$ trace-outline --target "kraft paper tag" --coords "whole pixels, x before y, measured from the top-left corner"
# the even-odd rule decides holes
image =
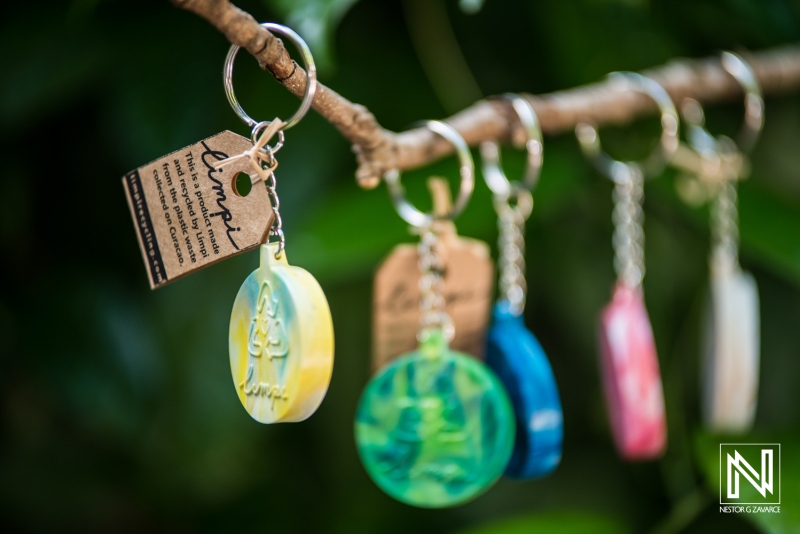
[[[235,190],[234,183],[239,173],[244,172],[250,176],[254,171],[246,157],[221,168],[214,168],[214,163],[242,153],[254,145],[249,139],[229,131],[224,131],[195,144],[162,157],[127,174],[123,179],[123,183],[152,289],[156,288],[221,260],[257,247],[266,241],[274,217],[266,188],[260,182],[253,185],[247,196],[240,196]]]
[[[481,241],[457,236],[451,224],[451,229],[441,233],[438,251],[445,266],[443,289],[446,302],[446,312],[452,317],[456,335],[450,345],[453,350],[464,352],[479,358],[484,356],[485,334],[490,313],[494,268],[488,245]],[[399,355],[414,350],[419,345],[416,336],[419,329],[420,313],[419,271],[417,246],[413,244],[401,244],[393,250],[377,271],[374,284],[373,307],[373,348],[372,361],[373,371],[378,369]]]

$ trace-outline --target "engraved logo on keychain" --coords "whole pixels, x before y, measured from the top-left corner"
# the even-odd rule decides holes
[[[312,275],[303,269],[289,265],[279,243],[269,243],[261,247],[261,265],[245,281],[237,295],[231,316],[229,346],[232,377],[241,403],[253,418],[263,423],[302,421],[314,413],[323,400],[332,374],[333,354],[333,328],[329,308],[322,289]]]
[[[443,287],[447,313],[452,319],[455,329],[455,336],[451,344],[454,349],[478,357],[483,357],[485,334],[491,300],[493,269],[488,245],[481,241],[458,236],[452,221],[437,221],[438,230],[437,252],[444,266]],[[419,256],[416,244],[402,244],[395,247],[379,268],[375,276],[373,303],[373,340],[372,366],[375,371],[398,355],[413,350],[418,344],[416,337],[420,319]],[[434,199],[434,213],[444,213],[450,210],[450,195],[446,180],[431,177],[428,184]]]

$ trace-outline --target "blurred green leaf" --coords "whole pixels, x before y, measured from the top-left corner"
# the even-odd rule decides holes
[[[461,10],[465,13],[470,14],[475,14],[479,12],[483,6],[485,0],[459,0],[459,6]]]
[[[740,184],[739,195],[740,231],[744,253],[793,280],[796,284],[800,284],[800,210],[783,199],[760,187],[756,178]]]
[[[280,13],[285,19],[286,24],[299,33],[306,41],[314,54],[317,65],[320,69],[327,69],[333,66],[334,61],[333,42],[333,35],[341,19],[358,0],[265,0],[269,5]]]
[[[754,261],[795,283],[800,285],[800,213],[800,209],[787,200],[760,186],[757,176],[739,184],[739,226],[742,254],[744,261]],[[673,205],[697,227],[708,231],[708,207],[700,209],[686,206],[676,193],[673,179],[657,179],[648,186],[648,191],[654,194],[650,196],[658,202],[666,202]]]
[[[5,51],[0,62],[0,134],[7,134],[44,116],[61,106],[73,100],[88,88],[92,81],[97,81],[103,64],[108,58],[101,34],[85,30],[85,24],[63,22],[67,15],[62,8],[32,13],[22,13],[8,18],[0,32],[0,50]],[[52,60],[57,53],[59,61]]]

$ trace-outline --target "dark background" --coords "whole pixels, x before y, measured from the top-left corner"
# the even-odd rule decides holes
[[[551,477],[531,482],[502,481],[475,502],[449,510],[418,510],[393,501],[370,482],[357,459],[351,421],[369,369],[371,274],[393,245],[413,239],[392,209],[383,187],[365,192],[354,184],[355,161],[348,145],[330,125],[312,113],[288,134],[277,174],[290,260],[317,276],[330,300],[336,335],[336,364],[330,391],[320,410],[305,423],[265,426],[255,423],[240,406],[230,379],[227,346],[228,315],[239,285],[258,262],[256,251],[238,256],[154,292],[150,292],[120,180],[124,172],[225,129],[248,134],[225,101],[220,74],[228,42],[206,22],[163,1],[76,0],[69,2],[4,2],[0,8],[0,139],[2,160],[0,206],[0,523],[4,531],[125,532],[544,532],[797,532],[800,528],[800,189],[800,97],[766,98],[766,130],[753,155],[753,176],[741,185],[742,265],[756,277],[761,295],[762,380],[756,428],[745,437],[708,436],[701,429],[698,406],[699,331],[707,283],[708,209],[687,207],[677,196],[671,171],[646,187],[647,274],[645,288],[662,367],[668,411],[669,449],[662,461],[633,465],[618,460],[610,441],[599,384],[594,339],[594,322],[612,287],[611,185],[585,163],[571,135],[546,138],[544,169],[528,231],[529,297],[526,319],[552,360],[564,404],[566,434],[563,463]],[[608,71],[645,69],[678,57],[703,57],[727,48],[759,50],[800,40],[800,2],[789,0],[487,0],[479,14],[465,14],[453,0],[245,1],[239,4],[259,20],[287,22],[306,35],[321,66],[320,81],[371,109],[385,127],[401,131],[420,119],[442,118],[484,95],[513,91],[544,93],[598,80]],[[783,513],[779,516],[732,516],[718,512],[717,445],[721,441],[781,442]],[[234,76],[240,101],[257,120],[289,115],[297,101],[241,53]],[[488,191],[480,180],[470,205],[458,223],[461,234],[495,242],[496,225]],[[617,155],[642,155],[657,134],[654,118],[630,128],[603,132]],[[403,176],[415,199],[425,204],[424,178],[433,172],[456,178],[454,159]],[[714,132],[734,133],[743,113],[738,103],[706,110]],[[521,154],[507,153],[508,174],[521,171]]]

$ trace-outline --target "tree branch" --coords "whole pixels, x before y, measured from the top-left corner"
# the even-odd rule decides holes
[[[363,188],[376,187],[384,173],[393,168],[402,170],[420,167],[453,152],[452,145],[423,127],[396,134],[384,129],[366,107],[352,102],[320,83],[312,107],[352,143],[358,160],[356,179]],[[649,97],[633,92],[621,92],[604,81],[540,96],[525,94],[537,113],[544,133],[554,134],[572,130],[580,121],[601,124],[626,124],[643,115],[656,114],[657,108]],[[230,42],[246,49],[257,59],[261,68],[268,71],[293,94],[302,98],[306,82],[306,72],[292,61],[281,40],[260,26],[254,18],[226,0],[171,0],[175,5],[201,16],[223,33]],[[699,60],[677,60],[642,73],[660,83],[677,104],[689,96],[704,104],[732,100],[742,95],[737,81],[723,70],[718,57]],[[518,141],[522,131],[512,108],[504,101],[482,100],[446,120],[473,146],[487,140]],[[746,56],[758,79],[764,94],[773,95],[789,92],[800,87],[800,45],[792,45]]]

